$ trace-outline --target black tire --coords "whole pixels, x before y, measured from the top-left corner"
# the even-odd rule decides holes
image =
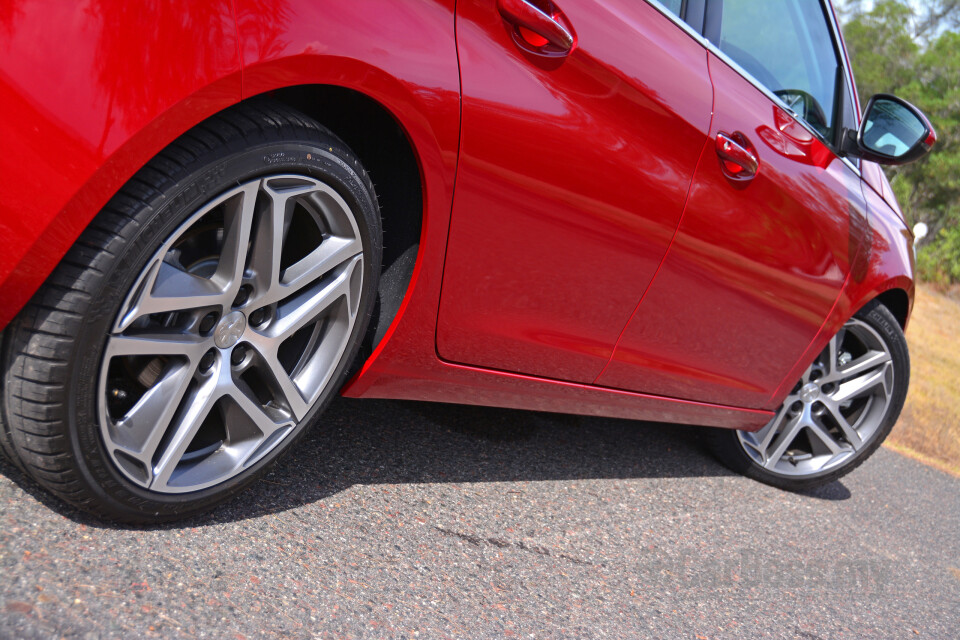
[[[707,429],[707,443],[716,458],[727,467],[753,479],[789,491],[806,491],[831,483],[854,470],[873,454],[886,438],[896,422],[903,407],[909,385],[910,367],[908,347],[899,323],[885,306],[876,301],[871,301],[853,317],[874,329],[882,339],[891,358],[893,374],[893,388],[889,402],[879,424],[862,447],[840,465],[818,473],[801,476],[779,474],[763,467],[745,450],[737,431],[726,429]]]
[[[11,463],[22,472],[26,472],[14,447],[8,424],[5,419],[2,402],[3,394],[3,379],[0,375],[0,455],[5,460]],[[0,363],[5,362],[4,353],[4,333],[0,331]]]
[[[200,513],[232,497],[256,479],[303,435],[305,429],[327,405],[346,379],[365,332],[376,295],[382,249],[380,216],[373,185],[355,154],[338,137],[302,114],[266,99],[245,102],[207,120],[179,138],[136,174],[97,216],[34,297],[4,332],[2,393],[3,413],[0,442],[34,480],[63,500],[101,518],[130,523],[153,523],[173,520]],[[358,310],[346,349],[312,408],[268,455],[222,483],[189,493],[168,494],[151,491],[131,482],[108,455],[97,417],[97,378],[107,337],[120,309],[148,260],[189,215],[215,195],[246,180],[293,172],[317,179],[332,188],[348,205],[361,231],[363,275]]]

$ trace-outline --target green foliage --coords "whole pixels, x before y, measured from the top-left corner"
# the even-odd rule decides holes
[[[926,113],[938,134],[939,140],[933,152],[920,161],[910,165],[888,169],[887,174],[909,223],[926,222],[932,231],[918,255],[918,270],[921,277],[943,283],[960,282],[960,33],[954,32],[960,18],[960,1],[933,0],[917,13],[906,1],[887,0],[877,3],[869,13],[860,10],[857,3],[848,3],[847,9],[849,20],[843,28],[861,98],[864,103],[875,93],[894,93],[914,103]]]
[[[844,36],[854,68],[854,72],[859,92],[863,101],[876,93],[889,92],[891,88],[900,88],[909,83],[914,75],[914,65],[919,49],[908,29],[908,22],[912,14],[909,8],[896,2],[889,1],[878,4],[870,13],[859,15],[845,25]]]
[[[926,245],[918,251],[917,262],[917,269],[922,279],[942,285],[960,282],[960,225],[954,224],[941,229],[935,241]]]

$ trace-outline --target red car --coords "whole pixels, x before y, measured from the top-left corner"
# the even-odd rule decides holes
[[[0,288],[2,449],[35,480],[61,498],[102,517],[131,522],[165,521],[208,509],[247,486],[301,437],[333,397],[417,399],[716,426],[714,449],[729,466],[781,488],[801,489],[832,481],[858,465],[878,447],[898,417],[908,388],[909,363],[904,334],[914,293],[912,238],[879,165],[908,162],[928,151],[936,136],[922,113],[892,96],[875,96],[862,116],[833,8],[821,0],[205,0],[53,2],[7,0],[0,11]]]

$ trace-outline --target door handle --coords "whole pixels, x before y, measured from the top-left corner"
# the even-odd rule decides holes
[[[548,56],[564,56],[572,52],[576,45],[576,36],[563,15],[549,0],[497,0],[497,8],[502,18],[513,26],[513,37],[516,44],[528,52]]]
[[[719,132],[716,139],[716,151],[721,160],[721,164],[728,177],[738,180],[752,179],[757,173],[759,166],[759,161],[753,146],[741,132],[730,134]]]

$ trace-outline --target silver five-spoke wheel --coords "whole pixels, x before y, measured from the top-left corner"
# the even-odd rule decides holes
[[[109,336],[99,376],[101,432],[109,454],[128,479],[149,490],[168,494],[193,491],[217,484],[243,471],[272,449],[302,420],[329,380],[348,343],[355,322],[363,275],[362,246],[357,223],[348,205],[332,188],[313,178],[300,175],[279,175],[250,181],[219,196],[187,220],[150,259],[124,303]]]
[[[375,312],[382,254],[382,228],[375,189],[359,157],[345,142],[303,113],[267,98],[253,98],[215,115],[181,136],[132,176],[89,225],[31,302],[6,330],[0,391],[6,416],[0,446],[39,483],[71,504],[101,517],[133,523],[158,523],[201,513],[241,492],[298,442],[347,380],[367,337],[367,326]]]
[[[790,476],[807,476],[839,467],[871,440],[881,423],[889,405],[895,382],[891,356],[884,341],[876,330],[854,317],[831,341],[826,350],[804,373],[773,419],[758,432],[738,432],[738,437],[746,452],[760,465],[769,471]]]
[[[767,424],[756,432],[719,430],[711,431],[709,441],[720,460],[732,468],[758,480],[789,490],[803,490],[831,482],[852,470],[876,450],[893,426],[903,405],[909,381],[909,358],[906,342],[899,324],[887,308],[874,301],[848,320],[806,370]]]

